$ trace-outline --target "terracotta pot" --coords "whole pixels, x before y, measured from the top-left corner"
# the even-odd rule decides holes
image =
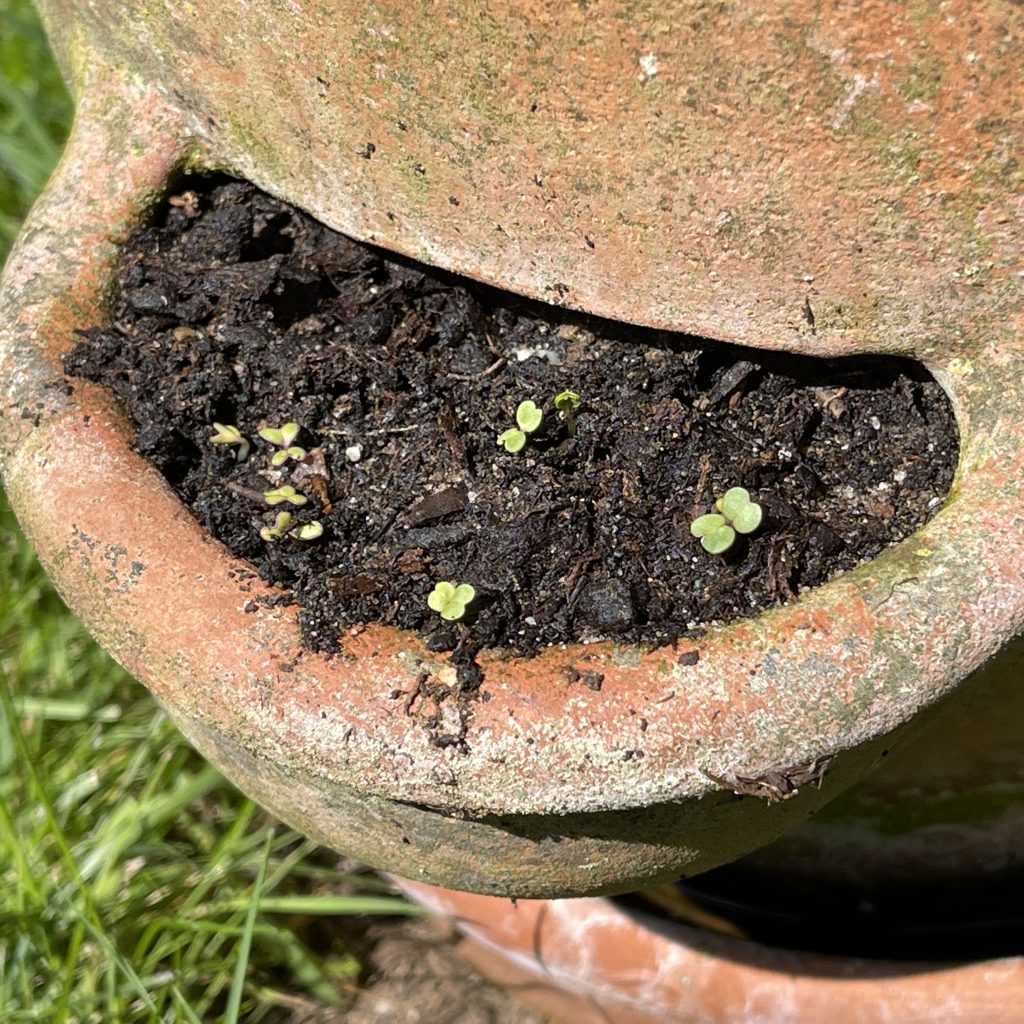
[[[551,1016],[552,1024],[805,1024],[879,1024],[957,1020],[958,1024],[1014,1024],[1019,1020],[1024,978],[1024,956],[939,962],[815,955],[722,936],[637,912],[607,899],[510,900],[451,891],[395,878],[407,895],[432,911],[451,917],[463,935],[459,948],[478,970],[527,1006]],[[835,886],[872,901],[881,891],[926,886],[941,905],[943,921],[955,932],[958,912],[980,888],[991,899],[1001,888],[1011,907],[1021,876],[1024,835],[1021,792],[1021,661],[1024,645],[1019,639],[970,677],[913,738],[896,749],[883,765],[808,821],[734,865],[728,881],[744,886],[734,897],[756,893],[771,912],[793,913],[800,890],[825,895]],[[800,939],[810,944],[832,941],[842,922],[819,912],[817,926],[808,925]],[[992,939],[964,931],[960,943],[976,953]],[[738,917],[734,903],[725,912]]]
[[[1024,958],[963,963],[919,963],[832,957],[777,950],[631,914],[607,899],[537,900],[519,901],[448,891],[398,879],[407,894],[429,908],[453,917],[466,938],[459,948],[484,975],[507,988],[516,999],[564,1024],[820,1024],[823,1020],[836,1024],[931,1024],[956,1020],[957,1024],[1016,1024],[1020,1019],[1020,994],[1024,986]]]
[[[628,890],[645,881],[702,871],[765,845],[851,785],[1024,624],[1024,484],[1019,172],[1022,44],[1001,4],[953,2],[934,15],[891,2],[702,9],[682,3],[503,4],[500,15],[478,4],[260,2],[208,5],[47,1],[44,12],[79,101],[70,149],[10,258],[0,299],[0,454],[10,501],[66,601],[116,657],[142,678],[197,747],[254,797],[308,835],[403,875],[479,892],[545,896]],[[345,642],[345,657],[330,660],[301,651],[291,610],[242,610],[263,588],[201,530],[131,445],[123,415],[93,387],[65,388],[58,361],[79,328],[98,321],[117,245],[183,167],[229,168],[351,234],[515,290],[597,313],[750,345],[812,353],[899,352],[920,358],[951,394],[962,436],[961,463],[949,503],[919,534],[787,607],[707,633],[692,667],[666,652],[591,646],[547,653],[529,662],[492,656],[485,661],[489,701],[477,707],[466,754],[431,747],[426,730],[389,698],[420,670],[447,671],[416,637],[375,626]],[[774,804],[733,795],[708,777],[759,776],[832,757],[824,784]],[[568,691],[560,669],[585,662],[605,673],[601,693]]]
[[[783,875],[796,881],[866,887],[912,885],[994,886],[1004,882],[1008,892],[1024,871],[1024,692],[1024,641],[1018,639],[965,681],[916,735],[896,748],[880,767],[813,817],[742,861],[751,882]]]

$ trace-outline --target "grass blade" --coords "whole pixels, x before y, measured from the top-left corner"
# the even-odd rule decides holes
[[[395,897],[324,894],[297,894],[288,896],[267,896],[259,899],[258,910],[263,913],[272,913],[333,916],[379,914],[412,915],[423,913],[421,908]],[[239,899],[216,905],[216,909],[239,909],[247,904]]]
[[[273,830],[269,830],[265,841],[262,861],[251,892],[243,933],[239,943],[233,979],[224,1020],[226,1024],[237,1024],[248,967],[253,935],[273,838]]]

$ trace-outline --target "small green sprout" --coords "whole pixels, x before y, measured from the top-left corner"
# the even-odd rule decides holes
[[[700,538],[702,547],[710,553],[717,554],[726,552],[733,544],[737,533],[750,534],[760,526],[762,519],[762,508],[750,499],[749,491],[740,487],[732,487],[715,503],[717,512],[700,516],[691,525],[691,534]]]
[[[497,443],[505,447],[508,452],[513,453],[519,452],[525,447],[527,440],[527,435],[536,431],[541,425],[543,418],[543,412],[531,399],[520,403],[516,411],[517,428],[511,428],[498,435]]]
[[[581,403],[581,396],[573,391],[565,390],[556,395],[554,399],[555,408],[560,412],[565,422],[570,437],[575,436],[576,432],[576,422],[575,413]]]
[[[518,429],[514,428],[510,428],[498,435],[497,440],[497,444],[503,446],[510,453],[516,453],[524,448],[527,440],[525,433]]]
[[[537,430],[541,425],[543,418],[543,414],[533,401],[527,400],[519,404],[516,413],[516,419],[520,429],[529,434]]]
[[[260,531],[260,536],[264,541],[269,542],[282,538],[288,530],[292,519],[292,514],[286,511],[282,511],[277,514],[273,527],[264,526]]]
[[[263,498],[268,504],[272,506],[287,502],[293,505],[300,506],[305,504],[308,499],[303,495],[298,493],[292,485],[284,485],[275,489],[263,492]]]
[[[300,540],[307,541],[312,541],[323,535],[323,525],[318,521],[314,521],[303,525],[296,530],[295,534]]]
[[[444,620],[451,621],[461,619],[465,613],[466,607],[475,598],[475,589],[469,584],[464,583],[457,585],[448,581],[439,581],[427,599],[428,606],[434,611],[439,613]]]
[[[209,438],[209,442],[215,444],[237,446],[236,458],[237,462],[244,462],[248,455],[250,448],[249,442],[236,426],[214,422],[212,426],[216,433]]]
[[[289,422],[279,428],[269,427],[261,428],[258,433],[261,438],[281,448],[271,457],[271,465],[276,467],[282,464],[290,458],[297,461],[305,458],[307,454],[305,449],[293,444],[301,429],[297,423]]]
[[[303,541],[311,541],[320,537],[323,533],[323,527],[321,523],[316,521],[291,529],[292,513],[283,510],[277,514],[273,527],[265,526],[260,530],[260,537],[267,542],[280,539],[289,533]]]

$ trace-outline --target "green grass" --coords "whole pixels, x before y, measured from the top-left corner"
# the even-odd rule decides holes
[[[0,0],[0,265],[4,259],[24,215],[32,201],[41,189],[58,157],[71,119],[71,104],[32,6],[25,0]]]
[[[101,651],[64,607],[41,571],[0,491],[0,1022],[18,1022],[281,1022],[299,1018],[312,1008],[334,1005],[360,969],[336,926],[336,915],[412,912],[370,873],[340,871],[337,858],[278,823],[247,800],[190,749],[143,689]],[[69,102],[31,8],[24,0],[0,0],[0,262],[6,256],[20,221],[55,161],[70,118]]]

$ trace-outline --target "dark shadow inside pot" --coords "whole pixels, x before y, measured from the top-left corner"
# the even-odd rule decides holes
[[[663,923],[678,922],[749,940],[755,946],[826,955],[880,960],[949,962],[1017,956],[1024,952],[1024,874],[1018,871],[995,876],[868,887],[778,873],[757,872],[740,864],[726,866],[652,890],[614,898],[620,906]]]

